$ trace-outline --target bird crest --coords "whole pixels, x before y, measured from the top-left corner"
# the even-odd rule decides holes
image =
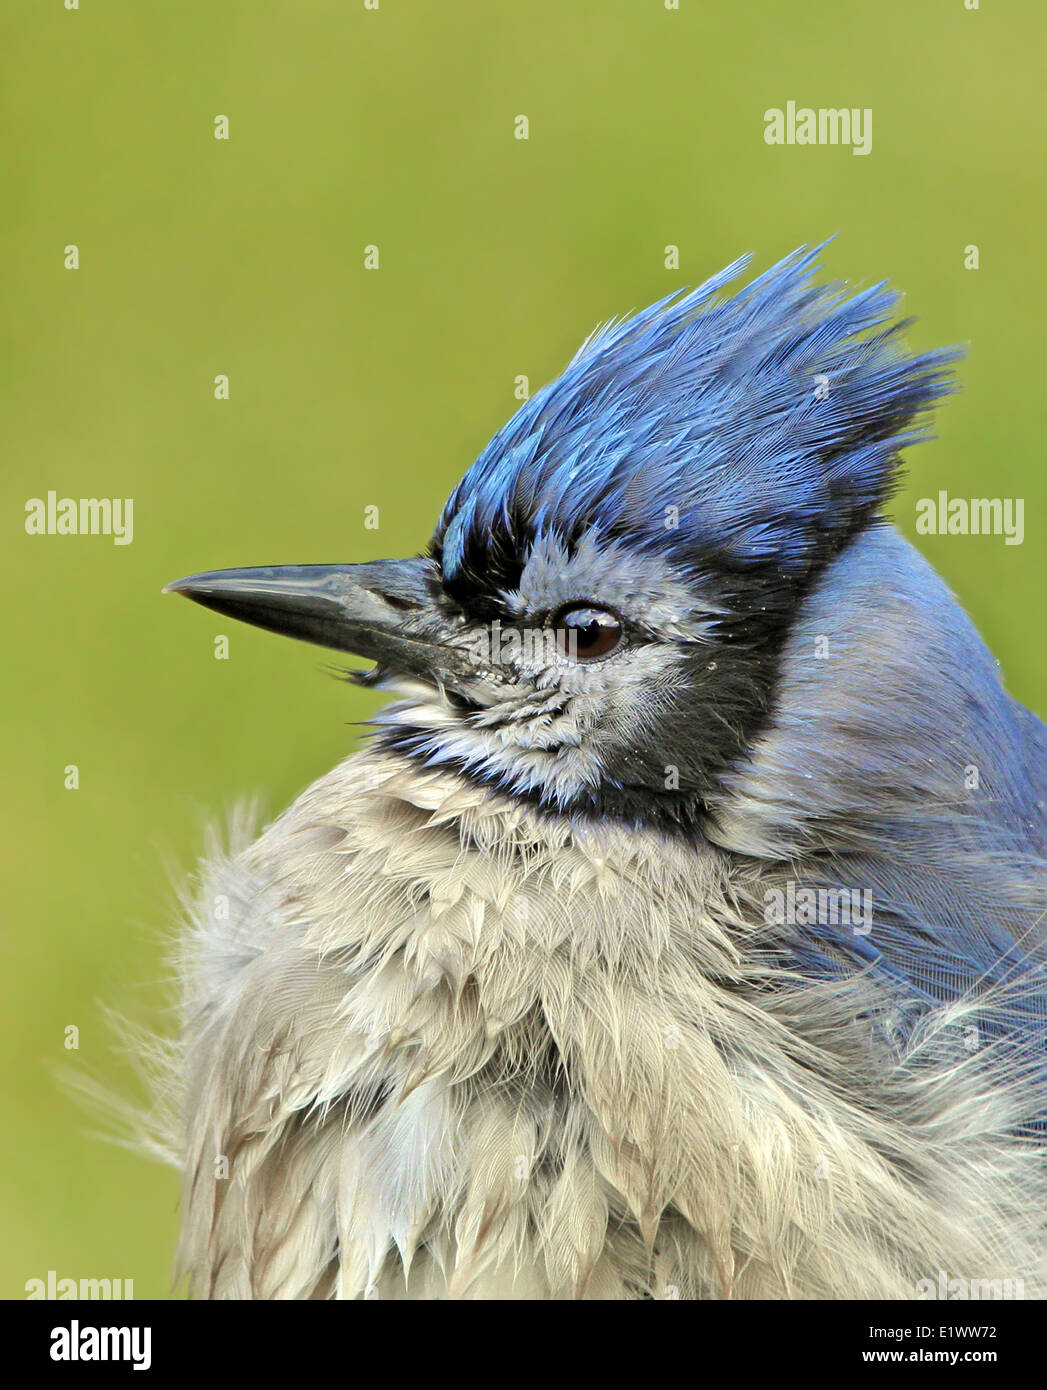
[[[951,366],[962,353],[956,348],[911,355],[901,341],[908,322],[893,319],[900,297],[883,282],[850,296],[843,285],[816,283],[818,247],[795,251],[728,299],[718,293],[742,272],[750,258],[739,259],[694,290],[668,296],[633,316],[606,324],[588,338],[561,376],[527,400],[472,464],[445,507],[431,543],[452,593],[514,587],[529,544],[552,532],[569,545],[588,532],[661,554],[686,568],[712,563],[724,570],[770,567],[799,580],[836,551],[874,513],[891,491],[901,448],[926,436],[918,418],[952,388]]]

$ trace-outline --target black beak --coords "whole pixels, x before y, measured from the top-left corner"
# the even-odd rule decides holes
[[[162,591],[179,593],[221,614],[276,632],[376,661],[380,669],[431,677],[443,673],[468,674],[474,667],[466,652],[445,642],[455,629],[454,618],[439,608],[440,588],[436,563],[425,557],[350,565],[314,565],[217,570],[192,576],[171,583]]]

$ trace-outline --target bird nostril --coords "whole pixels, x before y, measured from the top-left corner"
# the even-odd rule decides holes
[[[381,593],[380,596],[389,606],[398,611],[405,611],[416,610],[423,606],[419,602],[397,595],[385,593]]]

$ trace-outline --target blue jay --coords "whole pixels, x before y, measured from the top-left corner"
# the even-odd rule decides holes
[[[856,294],[818,282],[815,251],[799,250],[731,296],[719,293],[746,263],[592,334],[559,378],[526,401],[471,466],[447,502],[425,555],[397,561],[212,571],[168,586],[216,612],[375,662],[349,678],[395,692],[366,746],[321,778],[255,840],[242,827],[205,865],[181,959],[184,1017],[167,1084],[185,1186],[180,1260],[196,1296],[278,1298],[918,1298],[942,1287],[1043,1293],[1047,1251],[1044,726],[1003,691],[994,661],[945,585],[883,516],[905,446],[919,439],[927,410],[951,389],[955,350],[910,354],[893,319],[898,297],[882,284]]]

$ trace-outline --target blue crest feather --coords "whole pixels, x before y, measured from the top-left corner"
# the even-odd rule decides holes
[[[814,283],[819,248],[800,248],[726,300],[716,294],[742,271],[749,258],[736,261],[696,290],[667,297],[632,317],[603,326],[586,341],[561,376],[524,404],[471,466],[445,508],[432,543],[448,579],[510,583],[527,540],[549,529],[570,540],[591,528],[641,550],[654,547],[686,566],[708,562],[739,570],[773,563],[783,574],[801,577],[835,550],[883,501],[890,490],[900,448],[924,436],[916,419],[952,388],[950,368],[961,354],[956,348],[912,356],[899,339],[905,322],[891,322],[900,296],[882,283],[849,297],[842,285]]]

